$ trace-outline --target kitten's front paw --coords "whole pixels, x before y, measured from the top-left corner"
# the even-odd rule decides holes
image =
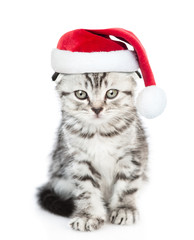
[[[110,222],[114,224],[125,225],[130,225],[136,223],[137,219],[138,221],[139,216],[138,211],[136,209],[132,208],[119,208],[117,209],[112,211],[110,215]]]
[[[83,231],[93,231],[98,229],[104,224],[104,220],[100,218],[96,218],[80,217],[75,217],[77,218],[73,218],[70,224],[71,226],[74,230]]]

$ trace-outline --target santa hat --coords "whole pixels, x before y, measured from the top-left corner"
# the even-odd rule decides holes
[[[95,30],[79,29],[68,32],[61,37],[58,43],[57,48],[53,49],[51,59],[52,66],[55,72],[69,74],[99,72],[132,72],[136,71],[140,68],[144,79],[145,87],[141,93],[137,96],[136,105],[138,110],[145,118],[154,118],[162,113],[166,105],[166,96],[163,90],[157,87],[145,50],[138,38],[131,32],[127,30],[119,28],[111,28],[109,29]],[[121,41],[112,40],[109,36],[113,36],[131,45],[134,49],[134,51],[128,50],[127,46]]]

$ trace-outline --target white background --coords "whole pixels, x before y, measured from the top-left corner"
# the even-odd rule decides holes
[[[54,240],[69,239],[101,239],[105,238],[114,239],[152,240],[175,239],[194,239],[193,227],[194,221],[194,153],[194,118],[193,109],[194,99],[193,95],[194,79],[193,69],[194,49],[194,18],[192,0],[177,1],[171,0],[156,1],[146,0],[138,1],[80,0],[58,1],[43,0],[23,1],[5,0],[0,2],[0,105],[0,118],[1,122],[0,136],[1,140],[0,147],[1,151],[0,168],[0,239]],[[50,64],[50,50],[55,47],[61,35],[70,30],[78,28],[108,28],[110,27],[122,27],[134,32],[140,39],[147,51],[157,84],[166,91],[168,98],[168,105],[164,114],[153,120],[143,120],[149,136],[150,148],[149,175],[150,179],[143,191],[139,200],[141,219],[137,226],[124,227],[107,224],[97,232],[89,233],[74,232],[68,225],[69,220],[64,218],[55,216],[39,209],[35,199],[36,188],[46,181],[50,153],[52,149],[55,134],[60,118],[59,104],[54,89],[55,84],[51,80],[52,70]]]

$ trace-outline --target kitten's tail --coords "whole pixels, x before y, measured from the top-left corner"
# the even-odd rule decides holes
[[[37,196],[39,205],[44,209],[53,213],[61,216],[68,217],[73,213],[75,208],[73,198],[64,199],[55,193],[55,192],[50,186],[46,185],[40,188],[39,188]]]

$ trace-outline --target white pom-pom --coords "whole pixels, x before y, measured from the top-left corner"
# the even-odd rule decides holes
[[[166,96],[165,92],[161,89],[153,85],[154,86],[149,86],[143,89],[139,94],[136,101],[136,105],[137,109],[141,115],[149,119],[154,118],[161,114],[164,110],[166,105]]]

